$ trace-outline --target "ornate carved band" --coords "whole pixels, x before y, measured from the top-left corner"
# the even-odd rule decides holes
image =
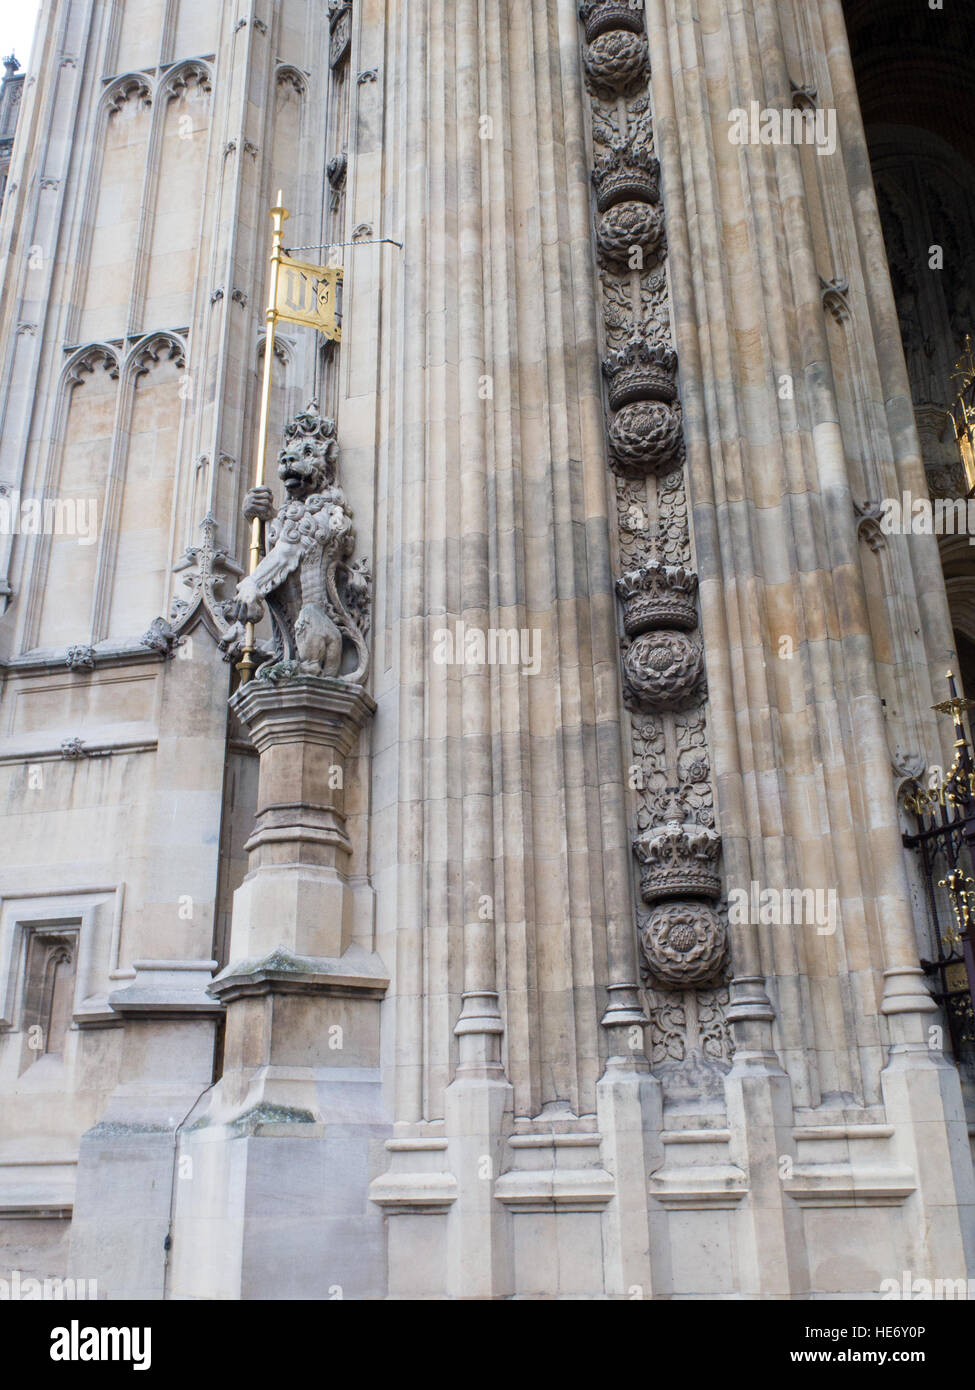
[[[594,224],[607,352],[601,364],[607,392],[608,463],[615,474],[621,555],[628,567],[615,584],[622,610],[622,677],[624,700],[634,715],[633,750],[639,760],[638,828],[632,847],[640,869],[640,893],[649,911],[638,911],[638,929],[646,983],[661,990],[700,989],[720,982],[726,959],[726,929],[714,905],[721,896],[720,836],[713,826],[712,796],[703,704],[706,698],[703,645],[696,633],[698,579],[691,565],[683,459],[683,434],[663,260],[666,252],[659,165],[655,156],[649,95],[645,87],[650,70],[642,0],[583,0],[578,13],[585,30],[583,62],[592,103]]]

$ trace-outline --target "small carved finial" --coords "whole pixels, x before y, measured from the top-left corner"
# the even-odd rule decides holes
[[[65,663],[70,670],[94,669],[95,663],[95,654],[92,645],[76,645],[68,648],[65,659]]]
[[[170,657],[181,640],[169,622],[164,618],[160,616],[154,619],[149,628],[140,639],[141,644],[153,651]]]
[[[884,510],[880,503],[867,500],[861,504],[854,501],[854,508],[857,519],[857,535],[864,540],[872,551],[877,552],[886,545],[886,537],[880,523],[884,515]]]

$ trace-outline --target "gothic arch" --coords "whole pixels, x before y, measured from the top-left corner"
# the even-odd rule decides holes
[[[64,329],[69,341],[82,336],[82,318],[85,312],[98,203],[103,184],[106,148],[110,121],[132,99],[138,100],[150,113],[147,134],[147,161],[154,123],[152,113],[154,89],[151,79],[141,72],[128,72],[113,80],[103,92],[96,111],[92,144],[92,157],[83,173],[83,190],[80,215],[73,234],[73,245],[70,263],[75,267],[69,302],[71,306]]]
[[[118,350],[112,343],[94,342],[79,347],[70,355],[62,367],[54,396],[50,419],[46,465],[37,481],[37,489],[48,497],[57,497],[61,494],[69,416],[75,389],[92,377],[97,370],[104,370],[116,384],[120,382],[121,370]],[[37,646],[42,616],[42,603],[50,566],[52,539],[50,535],[41,534],[36,537],[25,577],[26,614],[21,645],[21,651],[28,651]],[[115,416],[117,420],[120,385],[115,388]]]
[[[117,587],[119,550],[133,442],[133,419],[139,380],[162,362],[173,362],[178,369],[186,368],[187,344],[181,335],[170,329],[146,333],[131,345],[122,363],[120,392],[102,523],[100,530],[92,608],[91,629],[95,642],[108,636],[111,628],[113,603]],[[171,557],[173,542],[173,501],[171,497],[166,557],[167,564]],[[185,417],[184,398],[180,397],[178,412],[177,435],[181,440]],[[173,471],[173,491],[175,495],[177,469],[175,463],[182,451],[177,445]],[[152,617],[151,613],[145,616],[146,623]]]
[[[117,113],[131,97],[138,96],[146,107],[152,106],[153,87],[144,73],[125,73],[111,82],[103,93],[98,114],[108,116]]]
[[[178,98],[189,85],[195,83],[204,93],[212,92],[213,74],[210,65],[201,59],[193,58],[178,62],[160,78],[157,90],[161,106],[164,102]]]
[[[276,69],[275,79],[277,86],[286,83],[291,85],[300,97],[304,97],[307,91],[307,79],[305,74],[293,64],[279,64]]]
[[[168,349],[169,360],[176,360],[177,366],[185,368],[188,349],[185,339],[178,333],[168,330],[160,330],[146,333],[132,344],[127,352],[123,366],[126,380],[134,382],[135,378],[150,370],[151,366],[158,361],[162,353]]]

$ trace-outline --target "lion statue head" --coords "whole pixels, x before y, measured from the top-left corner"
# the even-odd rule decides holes
[[[313,494],[320,493],[335,483],[338,448],[335,421],[319,415],[315,400],[285,428],[284,444],[278,455],[278,474],[291,500],[303,500]]]

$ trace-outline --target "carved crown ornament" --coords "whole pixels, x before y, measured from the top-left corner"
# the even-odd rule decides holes
[[[653,628],[673,628],[691,631],[697,624],[696,602],[698,575],[681,565],[667,565],[654,558],[641,567],[628,571],[616,581],[616,591],[623,604],[624,629],[628,637],[635,637]]]
[[[607,152],[597,158],[591,177],[596,197],[596,205],[599,213],[604,213],[615,204],[630,201],[656,204],[659,200],[659,161],[642,145],[637,145],[631,140],[615,139]]]
[[[602,34],[610,30],[630,30],[635,33],[643,33],[644,9],[643,0],[584,0],[579,6],[579,18],[585,26],[585,38],[587,43],[591,43]]]
[[[608,383],[610,409],[619,410],[629,403],[642,400],[658,400],[673,402],[677,395],[675,377],[678,357],[670,346],[662,342],[651,342],[639,331],[631,335],[623,347],[611,353],[603,360],[602,369]]]
[[[634,853],[642,866],[641,893],[647,905],[665,899],[685,897],[700,897],[717,900],[721,893],[721,882],[717,867],[721,846],[721,837],[714,829],[690,821],[680,822],[675,819],[651,827],[633,840]]]

